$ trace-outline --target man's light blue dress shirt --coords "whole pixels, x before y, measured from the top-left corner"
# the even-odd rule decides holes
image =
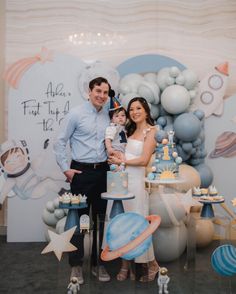
[[[105,137],[105,131],[110,122],[107,110],[103,108],[98,112],[91,102],[89,100],[83,104],[76,107],[70,110],[63,123],[62,129],[54,146],[54,150],[57,162],[63,172],[70,169],[70,164],[67,155],[66,146],[69,140],[71,151],[71,155],[72,159],[78,162],[94,163],[99,162],[103,162],[107,160],[107,156],[104,143]]]

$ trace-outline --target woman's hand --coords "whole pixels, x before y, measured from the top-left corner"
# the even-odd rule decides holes
[[[108,161],[109,164],[113,164],[120,165],[122,162],[121,158],[120,158],[116,156],[109,156]]]

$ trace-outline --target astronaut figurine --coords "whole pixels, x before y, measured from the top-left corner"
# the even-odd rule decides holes
[[[171,129],[168,133],[168,138],[169,144],[173,145],[174,143],[174,136],[175,132],[172,130]]]
[[[168,269],[164,267],[160,268],[158,276],[157,282],[159,289],[159,294],[165,293],[163,294],[167,294],[170,292],[167,289],[168,284],[170,280],[170,279],[167,274],[168,273]]]
[[[66,293],[71,294],[77,294],[80,290],[80,285],[77,278],[76,277],[72,277],[71,280],[70,284],[69,282],[68,288],[67,286],[68,292]]]

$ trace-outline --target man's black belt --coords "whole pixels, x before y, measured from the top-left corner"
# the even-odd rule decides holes
[[[108,165],[107,161],[101,162],[92,163],[78,162],[74,160],[72,160],[72,163],[77,166],[75,167],[79,169],[82,168],[80,169],[91,170],[101,169],[105,169],[109,166]]]

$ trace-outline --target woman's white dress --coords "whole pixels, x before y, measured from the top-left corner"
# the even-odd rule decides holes
[[[145,216],[149,215],[149,197],[147,192],[145,189],[145,184],[144,180],[145,176],[145,167],[137,166],[126,166],[126,170],[128,173],[128,190],[135,195],[135,198],[130,200],[123,200],[123,204],[125,212],[131,211],[139,214]],[[128,138],[126,147],[125,152],[125,156],[127,160],[133,159],[141,156],[143,149],[144,141]],[[153,247],[152,243],[148,250],[142,255],[136,258],[135,261],[137,263],[146,263],[155,259],[154,254]]]

